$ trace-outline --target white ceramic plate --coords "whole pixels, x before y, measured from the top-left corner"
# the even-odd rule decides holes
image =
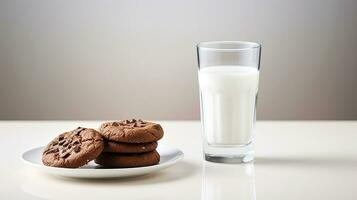
[[[101,168],[96,164],[92,161],[86,165],[80,168],[73,169],[67,168],[63,168],[51,167],[43,165],[41,160],[42,156],[42,152],[44,147],[39,147],[28,150],[22,154],[22,159],[24,163],[33,168],[37,170],[45,173],[67,177],[76,178],[110,178],[127,177],[138,176],[158,171],[169,167],[173,165],[183,158],[183,152],[176,148],[169,147],[167,146],[159,145],[157,149],[160,155],[160,163],[156,165],[144,167],[128,168]]]

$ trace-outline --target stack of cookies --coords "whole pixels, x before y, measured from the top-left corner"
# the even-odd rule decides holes
[[[159,163],[160,159],[160,156],[156,150],[157,146],[157,141],[161,139],[164,133],[162,127],[158,124],[141,120],[132,119],[130,120],[124,120],[116,122],[109,122],[103,123],[99,129],[100,133],[104,139],[104,150],[95,160],[96,163],[106,167],[136,167],[153,165]]]
[[[60,134],[49,143],[45,148],[43,152],[42,159],[43,164],[47,166],[69,168],[77,168],[82,166],[94,159],[96,163],[106,167],[136,167],[153,165],[158,164],[160,160],[160,156],[156,150],[157,146],[157,141],[163,137],[163,128],[158,124],[141,120],[130,119],[132,120],[124,120],[116,122],[106,122],[101,125],[99,131],[89,128],[78,127],[77,129]]]

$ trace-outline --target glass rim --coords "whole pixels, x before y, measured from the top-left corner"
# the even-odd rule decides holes
[[[204,41],[206,42],[201,42],[196,45],[197,48],[200,49],[218,51],[241,51],[255,49],[259,49],[261,48],[261,44],[256,42],[242,41]],[[246,45],[250,45],[247,47],[227,48],[209,47],[207,46],[214,44],[212,45],[219,44],[228,44],[239,45],[241,44]]]

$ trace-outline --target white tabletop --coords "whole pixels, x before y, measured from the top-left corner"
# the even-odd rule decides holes
[[[26,149],[47,144],[57,134],[80,126],[97,128],[101,122],[95,121],[88,122],[78,121],[0,121],[0,155],[1,159],[0,174],[0,199],[147,199],[200,199],[285,200],[334,199],[353,200],[357,199],[357,122],[352,121],[306,122],[279,121],[269,122],[257,122],[256,149],[256,159],[254,163],[248,164],[217,164],[203,161],[201,149],[201,129],[198,121],[167,121],[161,122],[165,131],[165,136],[159,143],[180,148],[185,154],[183,161],[168,169],[149,175],[134,178],[110,180],[87,180],[52,177],[32,170],[24,166],[20,160],[21,153]]]

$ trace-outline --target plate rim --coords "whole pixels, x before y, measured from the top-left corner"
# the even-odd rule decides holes
[[[48,170],[57,170],[72,171],[76,171],[80,170],[81,172],[85,172],[97,170],[104,171],[120,171],[122,172],[129,171],[131,172],[139,170],[138,171],[157,168],[161,169],[161,168],[166,166],[170,166],[176,163],[184,158],[184,152],[179,149],[175,147],[170,147],[166,145],[161,145],[160,143],[160,146],[169,148],[174,149],[178,151],[178,156],[175,158],[164,163],[156,165],[146,166],[141,167],[123,168],[102,168],[98,169],[92,168],[85,168],[81,169],[77,168],[69,168],[53,167],[39,164],[31,162],[25,159],[25,155],[32,151],[45,148],[45,146],[39,146],[30,148],[21,153],[21,161],[25,164],[36,168]]]

